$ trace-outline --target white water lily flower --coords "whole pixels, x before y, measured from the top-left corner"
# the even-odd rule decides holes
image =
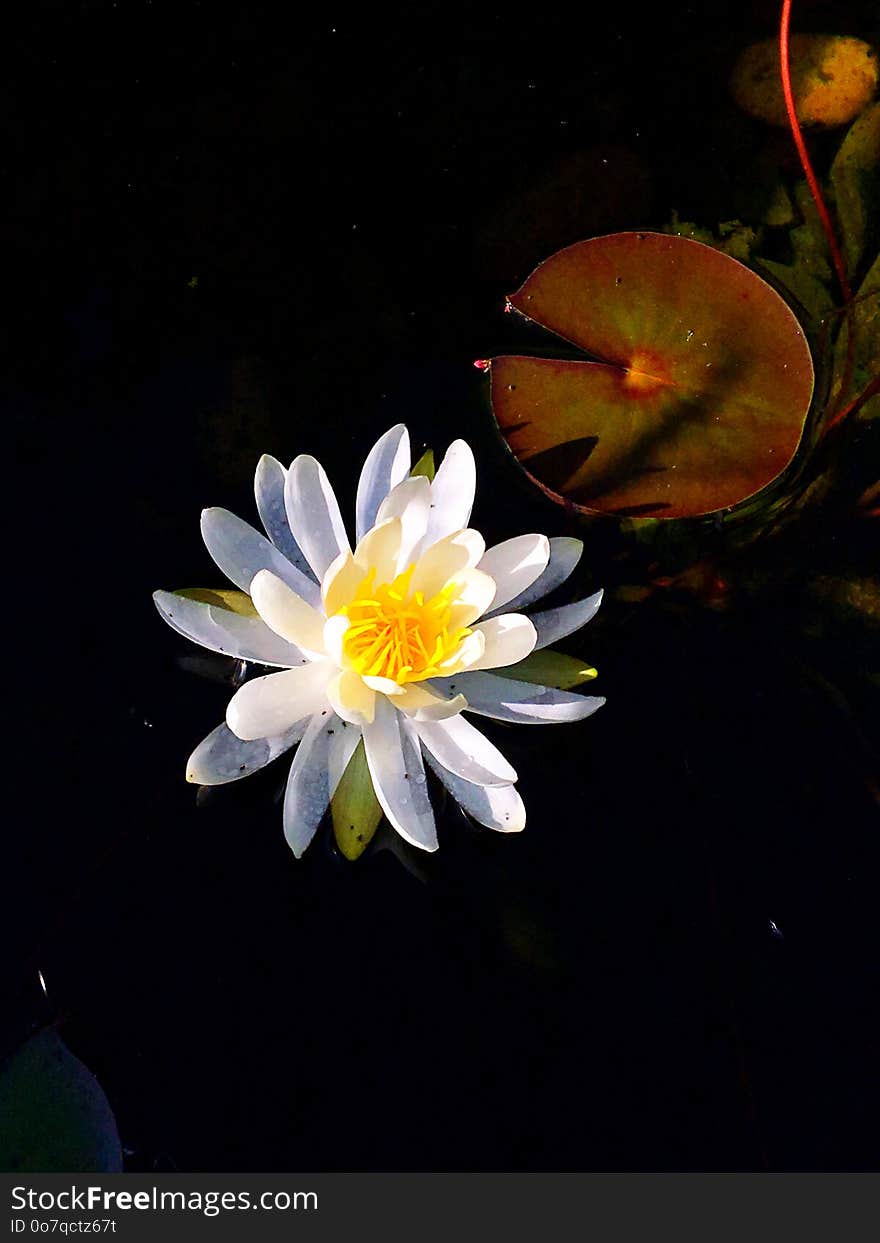
[[[460,805],[481,824],[506,833],[525,825],[525,808],[515,788],[517,774],[495,745],[462,714],[472,713],[508,722],[538,724],[582,720],[605,701],[534,682],[531,654],[581,627],[597,612],[602,594],[528,617],[519,611],[565,581],[577,563],[583,546],[577,540],[524,534],[487,550],[482,535],[468,526],[477,481],[473,452],[463,440],[453,443],[433,479],[412,474],[408,432],[399,424],[381,438],[366,459],[356,494],[356,546],[352,549],[330,481],[318,461],[304,454],[287,471],[272,457],[262,457],[255,476],[256,501],[268,539],[227,511],[209,508],[202,514],[202,533],[210,554],[227,577],[251,598],[236,611],[221,593],[154,593],[159,612],[174,629],[205,647],[275,669],[246,682],[232,695],[224,722],[198,746],[188,762],[187,779],[204,785],[220,784],[248,775],[298,743],[288,781],[283,810],[285,838],[298,858],[309,845],[362,738],[374,795],[393,828],[410,844],[432,852],[438,844],[423,762],[427,762]]]

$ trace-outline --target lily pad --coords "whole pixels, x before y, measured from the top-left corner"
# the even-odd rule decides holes
[[[4,1119],[0,1141],[0,1169],[9,1172],[119,1172],[122,1168],[122,1151],[114,1117],[103,1090],[86,1066],[70,1052],[53,1027],[33,1034],[0,1068],[0,1118]]]
[[[870,102],[878,83],[877,52],[865,41],[849,36],[813,34],[794,34],[789,41],[792,88],[798,118],[803,125],[831,127],[848,123]],[[731,77],[731,90],[738,105],[751,115],[772,125],[788,127],[788,119],[780,79],[778,39],[772,37],[750,46],[740,55]]]
[[[750,269],[716,249],[688,239],[656,233],[625,232],[576,243],[543,262],[509,300],[512,308],[597,359],[502,356],[491,361],[491,401],[496,422],[512,453],[535,483],[550,497],[584,513],[671,518],[695,516],[731,507],[760,491],[786,468],[798,448],[811,402],[815,377],[809,348],[795,315],[779,294]]]

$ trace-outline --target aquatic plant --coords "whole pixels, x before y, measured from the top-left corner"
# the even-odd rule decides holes
[[[507,308],[578,348],[574,356],[503,355],[476,363],[489,373],[491,409],[504,441],[533,484],[584,522],[610,517],[649,554],[654,585],[687,576],[690,567],[710,557],[720,568],[708,577],[729,582],[736,576],[725,563],[735,551],[773,539],[804,512],[821,506],[832,494],[853,512],[874,506],[863,463],[876,438],[880,360],[880,258],[871,256],[877,241],[877,169],[880,164],[880,104],[868,105],[846,134],[827,174],[836,225],[812,166],[797,115],[801,100],[791,82],[789,62],[789,2],[783,4],[779,44],[780,92],[805,179],[790,189],[779,174],[759,189],[756,219],[723,222],[716,232],[674,219],[660,232],[626,232],[578,242],[544,261],[508,299]],[[876,58],[857,40],[829,43],[873,67],[869,87],[876,86]],[[815,91],[813,76],[800,74],[799,90]]]
[[[857,102],[862,110],[845,134],[822,179],[815,172],[798,116],[807,91],[815,109],[818,86],[813,73],[790,79],[790,0],[784,0],[777,44],[779,95],[804,178],[793,183],[770,153],[754,166],[755,186],[740,190],[741,216],[711,229],[673,218],[661,231],[611,234],[573,244],[541,263],[507,301],[507,310],[557,337],[556,345],[477,361],[489,380],[489,401],[496,426],[527,480],[586,529],[612,600],[646,609],[652,625],[664,613],[723,635],[715,621],[724,617],[732,644],[753,642],[748,619],[764,618],[762,641],[780,652],[793,687],[809,683],[827,698],[849,740],[849,753],[874,794],[869,745],[859,723],[860,707],[878,680],[871,656],[880,622],[875,523],[880,513],[880,210],[880,104],[867,102],[876,85],[876,54],[857,40],[822,42],[861,64],[869,79]],[[842,103],[827,97],[841,82],[851,103],[849,77],[832,83],[825,77],[824,118]],[[635,622],[633,608],[619,620],[620,630]]]
[[[515,786],[518,775],[494,744],[461,714],[471,713],[511,723],[544,724],[576,721],[592,714],[605,700],[570,691],[596,671],[545,648],[588,623],[600,605],[602,593],[527,617],[522,611],[567,579],[580,559],[581,541],[526,533],[487,549],[481,534],[468,526],[475,495],[477,465],[465,441],[452,443],[436,473],[423,461],[412,472],[408,431],[400,424],[381,436],[364,463],[356,497],[356,544],[353,552],[328,475],[314,458],[301,454],[286,471],[274,457],[261,458],[254,483],[258,509],[269,539],[224,509],[204,510],[201,531],[210,554],[238,591],[155,592],[156,606],[169,625],[201,646],[277,670],[244,682],[229,702],[225,720],[196,748],[187,765],[187,780],[203,785],[223,784],[247,776],[296,746],[284,800],[284,835],[297,858],[307,849],[331,802],[337,842],[348,857],[359,856],[376,830],[382,812],[406,842],[431,852],[439,846],[425,771],[425,761],[458,803],[481,825],[506,833],[524,829],[525,809]]]

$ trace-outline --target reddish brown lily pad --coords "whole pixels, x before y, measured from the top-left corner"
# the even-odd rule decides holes
[[[491,360],[491,405],[501,433],[528,475],[552,498],[588,512],[670,518],[700,515],[732,506],[761,490],[784,470],[797,450],[811,401],[814,377],[810,352],[797,319],[782,298],[754,272],[712,247],[673,235],[626,232],[576,243],[543,262],[509,301],[514,309],[600,361],[504,356]]]

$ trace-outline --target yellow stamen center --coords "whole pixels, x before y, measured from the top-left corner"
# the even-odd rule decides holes
[[[343,652],[349,667],[362,676],[384,677],[402,684],[442,675],[439,663],[450,656],[471,631],[466,627],[450,629],[451,611],[457,588],[453,582],[427,601],[421,591],[410,592],[410,584],[415,566],[411,566],[391,582],[375,586],[375,569],[365,576],[350,603],[338,611],[338,615],[349,617],[350,625],[343,639]]]

